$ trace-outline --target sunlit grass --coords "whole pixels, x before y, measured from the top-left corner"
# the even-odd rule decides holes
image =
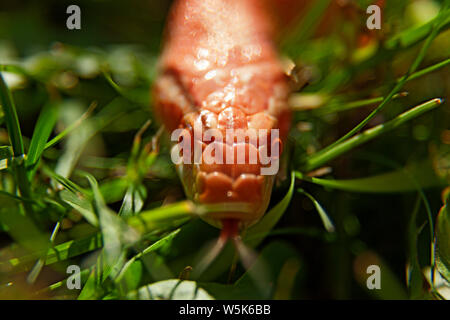
[[[200,206],[184,199],[173,167],[169,159],[165,137],[152,113],[149,91],[156,68],[156,57],[154,53],[122,47],[113,52],[124,61],[126,72],[116,65],[111,52],[61,44],[31,59],[18,59],[17,63],[0,64],[0,126],[6,130],[0,133],[0,230],[8,236],[0,251],[0,298],[15,290],[26,297],[97,299],[126,298],[151,298],[147,293],[154,291],[170,299],[177,278],[188,279],[195,255],[205,243],[218,235],[218,231],[208,226],[198,218],[217,209],[213,206]],[[254,268],[269,270],[260,283],[255,284],[251,266],[235,267],[236,253],[230,245],[226,247],[199,279],[184,283],[194,292],[198,286],[203,298],[253,298],[300,297],[278,285],[284,273],[300,277],[304,273],[302,255],[291,243],[276,241],[292,235],[299,235],[342,248],[348,243],[357,269],[359,263],[378,258],[390,280],[386,289],[375,294],[377,298],[442,298],[432,280],[430,291],[425,288],[422,269],[427,266],[436,267],[443,277],[449,280],[449,226],[448,194],[436,221],[435,199],[448,184],[448,169],[437,172],[436,164],[449,156],[444,144],[437,154],[409,164],[409,155],[404,155],[401,166],[376,166],[375,174],[359,177],[336,178],[326,169],[324,178],[309,174],[325,166],[334,166],[344,159],[357,159],[357,150],[377,150],[370,143],[389,140],[397,132],[427,116],[448,117],[446,97],[425,86],[431,81],[440,86],[448,74],[449,57],[427,61],[428,55],[438,36],[449,31],[448,10],[443,4],[440,14],[424,26],[411,26],[380,41],[380,49],[361,62],[336,56],[309,61],[311,56],[319,56],[324,52],[304,53],[304,48],[334,44],[339,35],[333,33],[317,40],[312,37],[318,20],[329,1],[319,1],[295,31],[282,42],[284,52],[294,58],[304,59],[318,69],[328,70],[328,74],[311,84],[306,91],[319,97],[321,104],[312,108],[294,108],[294,124],[289,140],[292,151],[280,179],[268,212],[259,222],[242,233],[243,243],[258,254]],[[375,253],[354,230],[359,228],[358,215],[349,213],[348,203],[337,209],[345,200],[333,195],[339,191],[355,194],[367,193],[380,198],[385,194],[417,193],[417,200],[413,210],[405,204],[403,212],[395,212],[386,207],[386,213],[402,215],[407,231],[408,245],[404,249],[409,272],[407,284],[382,259],[383,252]],[[366,80],[362,93],[358,92],[362,73],[384,68],[392,58],[404,59],[405,54],[412,55],[395,74],[383,73],[384,77],[374,84]],[[70,264],[81,265],[82,290],[67,291],[65,269]],[[316,225],[289,225],[290,217],[303,215],[308,205],[318,214]],[[25,78],[26,88],[13,88],[4,81],[5,71]],[[40,282],[43,268],[52,268],[61,280],[54,283]],[[27,109],[37,96],[40,100],[38,114]],[[345,130],[336,130],[336,119],[349,120]],[[412,155],[421,143],[408,141]],[[390,150],[382,150],[385,162],[391,161]],[[298,129],[297,121],[308,122],[307,129]],[[419,237],[428,222],[428,238]],[[360,112],[356,122],[349,116],[350,112]],[[355,280],[364,288],[359,273],[355,271]],[[420,86],[426,87],[420,94],[410,90]],[[87,149],[93,160],[84,158]],[[422,210],[427,220],[419,220]],[[16,286],[16,278],[26,279]],[[344,258],[333,259],[336,265]],[[86,75],[88,56],[90,70]]]

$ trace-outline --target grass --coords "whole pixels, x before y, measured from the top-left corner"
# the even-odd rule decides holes
[[[329,1],[320,1],[310,8],[304,20],[282,42],[283,53],[312,67],[318,75],[299,97],[312,95],[320,101],[319,105],[296,108],[286,153],[289,160],[277,183],[269,210],[261,220],[241,235],[254,264],[245,268],[236,263],[236,252],[228,245],[200,276],[195,273],[199,256],[218,235],[218,231],[198,218],[218,208],[212,206],[199,206],[185,199],[170,158],[167,140],[152,112],[149,89],[154,79],[157,53],[141,45],[91,46],[79,39],[36,52],[30,48],[6,60],[0,52],[0,297],[70,299],[154,298],[154,293],[166,298],[180,298],[179,278],[189,295],[181,298],[206,297],[225,298],[376,298],[442,299],[441,288],[434,276],[434,268],[449,281],[448,210],[448,166],[449,143],[448,82],[449,58],[448,31],[448,1],[440,3],[440,13],[427,22],[413,23],[401,14],[408,1],[400,1],[386,7],[386,27],[370,39],[377,49],[356,60],[351,57],[362,48],[350,40],[360,36],[360,25],[354,21],[341,21],[343,31],[314,36],[318,20]],[[379,262],[386,277],[381,291],[373,292],[365,288],[364,271],[374,258]],[[68,265],[81,265],[81,290],[67,289]],[[423,273],[426,267],[431,267],[431,283],[427,284]],[[0,49],[8,53],[8,46],[0,41]],[[316,279],[336,278],[332,283]],[[153,36],[151,47],[159,40]]]

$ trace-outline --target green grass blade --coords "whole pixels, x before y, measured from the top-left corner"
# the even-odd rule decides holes
[[[90,274],[79,295],[77,300],[96,300],[100,299],[106,295],[106,291],[103,287],[104,282],[108,279],[113,269],[113,264],[107,262],[105,257],[106,253],[106,249],[103,249],[98,257],[95,265]],[[121,262],[123,260],[118,257],[117,261]]]
[[[52,147],[56,144],[66,136],[81,125],[85,119],[89,117],[89,116],[93,111],[96,108],[97,104],[95,100],[94,102],[92,102],[87,111],[76,121],[63,130],[63,131],[51,140],[46,143],[44,149],[45,150]]]
[[[116,98],[102,108],[102,109],[96,116],[82,122],[80,130],[75,134],[72,132],[67,141],[64,152],[59,158],[55,171],[62,176],[69,177],[74,169],[82,153],[90,140],[108,125],[110,124],[124,115],[122,102],[126,100],[122,98]],[[68,104],[67,107],[72,108],[76,112],[80,112],[81,106],[74,104]],[[81,120],[86,118],[82,115],[81,115]]]
[[[24,155],[24,148],[21,131],[18,118],[16,108],[12,96],[11,92],[8,88],[5,82],[1,73],[0,74],[0,100],[4,114],[6,124],[11,143],[13,150],[14,156],[18,157]]]
[[[127,223],[138,231],[149,232],[184,223],[195,214],[195,206],[191,203],[186,201],[151,210],[145,211],[128,219]],[[72,240],[58,245],[48,250],[45,260],[45,265],[47,265],[72,258],[85,253],[98,249],[102,247],[102,234],[99,232],[93,235],[83,239],[77,240]],[[46,251],[40,251],[23,257],[11,259],[5,262],[0,262],[0,267],[24,271],[28,270],[27,266],[42,255]]]
[[[435,241],[435,251],[436,265],[437,269],[442,276],[446,281],[450,282],[450,194],[449,192],[446,200],[445,198],[445,204],[441,209],[437,218],[436,226]]]
[[[186,222],[196,215],[198,210],[190,201],[184,201],[178,203],[172,204],[152,210],[144,211],[135,216],[130,217],[127,221],[128,225],[134,228],[139,232],[144,233],[156,230],[160,228],[175,227],[180,225]]]
[[[17,74],[22,75],[27,77],[31,77],[31,75],[22,67],[18,65],[6,64],[0,64],[0,71],[3,71]]]
[[[377,98],[372,98],[349,102],[342,101],[336,100],[331,101],[321,107],[315,107],[311,109],[300,109],[299,111],[311,112],[315,115],[320,116],[326,115],[332,113],[345,111],[358,108],[363,107],[369,106],[378,103],[382,103],[386,97],[375,97]],[[412,74],[406,79],[406,83],[412,81],[436,71],[450,65],[450,58],[442,61],[423,69]],[[393,99],[395,99],[407,96],[409,94],[406,92],[401,92],[393,96]],[[406,77],[404,76],[396,80],[400,83]]]
[[[108,266],[112,266],[118,259],[125,247],[128,246],[137,240],[137,236],[132,229],[128,227],[124,221],[114,212],[106,206],[103,197],[100,192],[97,181],[90,175],[86,173],[86,178],[88,179],[93,191],[94,199],[94,203],[93,207],[99,218],[99,223],[103,238],[105,258],[105,264]]]
[[[27,156],[25,163],[27,167],[34,167],[38,162],[45,148],[45,146],[57,121],[58,111],[57,105],[55,103],[51,102],[44,107],[38,119],[35,127]]]
[[[98,220],[91,203],[89,199],[80,194],[74,193],[68,190],[62,190],[60,193],[60,197],[62,201],[63,201],[69,205],[77,211],[93,226],[98,227]]]
[[[152,244],[127,261],[120,272],[117,276],[114,281],[119,285],[124,279],[128,277],[128,273],[132,271],[134,267],[140,262],[137,261],[144,256],[159,249],[172,241],[175,236],[180,232],[180,229],[176,229]],[[127,292],[134,289],[127,285],[124,291]]]
[[[407,283],[411,299],[418,299],[423,298],[424,290],[424,278],[422,274],[422,269],[419,262],[418,255],[418,250],[417,246],[418,242],[418,238],[421,228],[417,226],[417,217],[420,207],[420,197],[418,197],[412,213],[408,223],[408,254],[407,277]]]
[[[284,198],[275,206],[268,212],[267,212],[259,222],[247,230],[244,235],[244,242],[251,246],[255,246],[259,244],[264,238],[273,228],[282,216],[288,207],[292,198],[294,192],[295,178],[294,172],[292,172],[290,186],[288,191]],[[254,236],[258,234],[258,237]]]
[[[321,179],[322,178],[309,177],[299,172],[294,173],[298,179],[333,189],[362,193],[389,193],[410,192],[417,191],[417,184],[422,188],[426,188],[439,186],[442,182],[437,178],[430,163],[426,162],[412,165],[402,169],[374,176],[363,178],[343,180]]]
[[[2,225],[7,227],[7,231],[10,236],[25,249],[31,252],[38,250],[43,250],[47,244],[48,241],[48,237],[36,227],[33,220],[29,216],[23,215],[20,212],[19,202],[15,199],[8,197],[6,197],[0,194],[0,202],[2,205],[0,208],[0,221]]]
[[[145,185],[140,184],[136,185],[133,182],[129,187],[127,191],[123,200],[122,205],[119,212],[119,215],[125,217],[129,217],[141,211],[147,196],[147,191],[144,186]]]
[[[329,232],[334,232],[335,230],[334,224],[323,207],[320,204],[312,195],[308,193],[304,190],[300,188],[297,191],[303,194],[309,198],[313,203],[321,219],[325,229]]]
[[[379,97],[373,98],[349,102],[332,102],[329,104],[322,107],[316,108],[312,110],[312,113],[317,116],[323,116],[332,113],[340,112],[354,109],[369,106],[381,102],[386,98],[383,97]],[[399,98],[407,96],[407,93],[399,93],[394,96],[393,99]]]
[[[36,295],[39,296],[42,294],[52,291],[53,291],[67,284],[67,280],[69,279],[66,279],[59,281],[47,287],[36,292]],[[88,268],[80,271],[80,275],[81,283],[82,283],[86,282],[91,271],[92,270]]]
[[[289,36],[285,37],[281,44],[281,48],[287,52],[292,55],[301,50],[301,47],[308,38],[313,35],[316,28],[320,22],[323,15],[330,4],[332,0],[320,0],[318,1],[312,2],[306,15],[302,19],[298,26],[293,30]]]
[[[108,72],[103,72],[104,77],[114,90],[121,96],[131,102],[140,105],[145,106],[149,105],[148,94],[142,95],[136,92],[122,88],[116,83],[114,81],[111,76]]]
[[[369,193],[393,193],[417,191],[422,199],[426,208],[428,221],[430,232],[430,238],[434,233],[434,225],[430,205],[428,200],[422,188],[435,187],[443,183],[436,176],[430,163],[424,162],[412,165],[405,168],[384,174],[366,178],[347,180],[336,180],[322,179],[306,176],[298,171],[295,176],[299,179],[334,189],[356,192]],[[433,264],[433,257],[431,257],[431,264]]]
[[[450,58],[449,58],[433,65],[416,72],[410,75],[406,80],[408,82],[419,78],[423,76],[438,70],[447,66],[450,65]],[[404,77],[397,79],[397,83],[402,81]]]
[[[96,216],[91,202],[92,196],[87,190],[85,190],[70,180],[61,176],[54,172],[50,169],[44,166],[43,169],[44,173],[62,185],[66,189],[59,191],[59,196],[63,202],[67,204],[76,210],[92,225],[96,227],[98,226],[98,220]]]
[[[43,166],[43,172],[48,176],[53,179],[60,184],[66,189],[73,193],[86,195],[88,194],[86,190],[79,186],[75,183],[68,179],[58,174],[49,168],[45,166]]]
[[[374,110],[362,121],[355,127],[342,137],[330,145],[326,147],[322,150],[317,153],[319,154],[326,153],[331,150],[336,146],[355,135],[356,133],[367,125],[371,119],[387,105],[399,91],[403,87],[410,75],[414,73],[423,61],[428,50],[436,36],[438,35],[442,21],[445,17],[446,10],[442,8],[438,16],[434,22],[432,32],[428,36],[425,41],[419,53],[413,62],[408,71],[406,75],[398,82],[379,106]]]
[[[106,203],[110,203],[115,202],[122,200],[126,192],[129,182],[127,179],[123,178],[117,178],[119,179],[114,179],[102,182],[99,187],[102,194],[104,198]]]
[[[34,200],[30,199],[27,199],[10,193],[2,190],[0,190],[0,196],[4,196],[12,199],[18,201],[25,202],[34,203]]]
[[[14,165],[16,165],[15,177],[21,194],[24,198],[31,199],[31,190],[24,164],[24,148],[22,136],[18,118],[16,108],[10,91],[5,82],[1,73],[0,74],[0,100],[2,107],[10,141],[12,146],[14,158]],[[33,213],[33,207],[28,203],[23,203],[26,213],[32,215]]]
[[[444,31],[450,27],[450,11],[443,6],[443,17],[447,17],[441,21],[441,17],[437,16],[432,20],[425,24],[421,26],[411,28],[406,30],[386,41],[385,46],[388,50],[403,49],[413,46],[423,40],[433,32],[433,29],[436,23],[440,22],[438,31]]]
[[[367,130],[364,132],[352,138],[334,145],[331,149],[326,148],[326,152],[319,152],[310,156],[307,160],[304,167],[304,171],[310,171],[316,169],[324,164],[356,147],[373,139],[387,132],[397,128],[403,124],[423,114],[424,113],[434,109],[442,104],[444,100],[436,98],[413,108],[403,113],[392,120]]]
[[[30,272],[27,278],[27,282],[33,284],[36,280],[45,264],[46,255],[42,255],[44,256],[38,260]],[[50,237],[48,246],[51,247],[53,244],[55,240],[56,236],[60,229],[61,223],[57,222]]]
[[[68,241],[55,246],[47,250],[47,254],[45,257],[45,265],[49,265],[57,262],[64,261],[91,251],[101,248],[102,244],[102,237],[100,233],[97,233],[93,235],[82,239]],[[13,258],[3,262],[0,262],[0,267],[4,268],[4,270],[8,270],[18,272],[28,271],[32,263],[38,258],[46,252],[44,251],[36,251],[36,252],[17,258]]]

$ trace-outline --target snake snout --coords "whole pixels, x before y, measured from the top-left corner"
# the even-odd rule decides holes
[[[220,220],[227,219],[236,219],[241,221],[244,225],[249,225],[259,220],[266,210],[269,203],[273,183],[274,179],[274,175],[262,175],[261,172],[264,167],[261,163],[252,164],[244,163],[240,164],[214,163],[206,163],[202,162],[201,164],[184,164],[178,165],[178,169],[186,194],[197,203],[206,205],[213,204],[219,209],[216,212],[208,214],[205,219],[212,224],[216,225],[220,224]],[[230,209],[229,203],[237,204],[241,203],[246,205],[247,210],[238,210]]]
[[[185,114],[179,130],[180,135],[171,141],[178,141],[171,154],[178,154],[183,163],[177,166],[187,196],[197,203],[206,205],[215,204],[214,208],[222,208],[213,213],[209,214],[206,220],[216,225],[221,224],[214,222],[226,219],[236,219],[247,225],[252,224],[259,220],[267,208],[270,198],[274,178],[278,171],[282,145],[276,120],[264,112],[248,116],[238,107],[227,107],[216,113],[207,110]],[[228,204],[237,204],[244,203],[249,210],[232,210]]]

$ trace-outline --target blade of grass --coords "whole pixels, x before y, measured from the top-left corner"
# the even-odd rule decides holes
[[[318,25],[327,8],[331,2],[331,0],[318,0],[320,1],[311,2],[311,4],[306,15],[301,19],[301,23],[287,36],[283,40],[281,44],[281,48],[287,52],[292,55],[301,50],[301,47],[310,36],[314,34],[314,31]]]
[[[292,198],[294,192],[295,178],[294,172],[292,172],[290,186],[288,191],[284,198],[275,206],[271,210],[265,214],[261,220],[256,224],[248,229],[244,234],[244,242],[253,247],[257,246],[264,238],[273,228],[282,216],[286,210],[289,205]],[[254,236],[258,234],[258,237]]]
[[[30,272],[27,278],[27,282],[31,284],[33,284],[36,280],[45,264],[46,254],[44,254],[35,264],[31,271]],[[50,237],[50,240],[48,244],[50,248],[54,243],[56,236],[59,231],[61,225],[60,221],[58,221],[55,226]]]
[[[35,203],[35,201],[31,199],[27,199],[10,193],[3,190],[0,190],[0,196],[4,196],[15,200],[18,201],[24,202]]]
[[[65,177],[69,177],[74,169],[88,142],[109,124],[123,116],[124,112],[122,103],[124,99],[120,97],[119,98],[115,98],[110,102],[94,117],[84,121],[81,125],[82,127],[76,136],[73,132],[69,137],[63,154],[59,158],[55,171],[59,174]],[[79,111],[80,106],[68,104],[68,107],[72,107],[74,111]]]
[[[24,155],[24,148],[20,126],[17,114],[16,109],[12,96],[11,92],[7,86],[3,78],[2,73],[0,73],[0,99],[4,114],[8,132],[11,143],[13,150],[14,156],[18,157],[19,156]]]
[[[20,214],[20,203],[18,203],[16,199],[7,198],[0,195],[0,202],[2,205],[0,208],[0,221],[2,225],[6,227],[7,232],[13,240],[14,239],[21,247],[30,252],[41,252],[47,247],[48,241],[48,237],[36,227],[35,223],[29,216]],[[3,264],[1,261],[0,266]]]
[[[403,124],[423,114],[424,113],[434,109],[443,103],[443,99],[436,98],[413,108],[401,114],[392,120],[367,130],[364,132],[345,141],[339,142],[330,149],[326,148],[326,152],[319,152],[310,156],[303,167],[304,171],[310,171],[316,169],[333,159],[356,147],[373,139],[387,132],[397,128]]]
[[[296,172],[296,177],[302,180],[318,184],[327,187],[349,191],[357,192],[382,193],[417,191],[423,201],[426,210],[430,233],[430,243],[433,243],[434,226],[430,204],[422,188],[434,186],[440,182],[436,177],[433,169],[427,161],[424,162],[392,172],[385,174],[367,178],[348,180],[334,180],[320,179],[312,177],[308,177],[299,172]],[[434,268],[435,263],[433,255],[431,252],[430,263]],[[398,164],[394,163],[390,165],[396,168],[400,168]]]
[[[60,193],[61,200],[69,205],[77,211],[93,226],[98,227],[98,221],[97,217],[94,212],[93,208],[89,199],[80,194],[74,193],[68,190],[62,190]]]
[[[57,262],[64,261],[88,252],[101,248],[102,244],[102,237],[100,233],[95,233],[94,235],[81,239],[68,241],[55,246],[47,250],[47,254],[45,258],[45,265],[49,265]],[[6,261],[0,261],[1,270],[8,270],[18,272],[28,271],[31,263],[41,256],[46,251],[39,251],[20,257],[10,259]]]
[[[34,174],[36,165],[38,163],[43,152],[46,144],[55,125],[57,120],[58,111],[57,104],[51,102],[45,106],[41,112],[36,124],[25,163],[26,167],[30,170],[28,173],[30,178]]]
[[[137,240],[137,236],[135,233],[117,214],[107,207],[101,194],[97,182],[94,177],[89,174],[85,174],[92,188],[94,197],[93,206],[99,218],[99,223],[103,238],[103,243],[105,258],[105,264],[108,266],[112,266],[119,258],[126,246],[129,246]]]
[[[448,5],[443,5],[441,10],[443,11],[443,16],[447,18],[441,20],[441,17],[437,16],[434,19],[423,25],[411,28],[401,32],[401,33],[394,36],[390,39],[386,41],[385,46],[388,50],[404,49],[412,46],[418,43],[423,40],[433,32],[434,27],[437,22],[442,21],[440,24],[439,31],[443,31],[447,29],[450,25],[450,13],[448,9]]]
[[[331,113],[345,111],[353,109],[362,107],[369,106],[376,103],[381,103],[386,97],[376,97],[378,98],[373,98],[350,102],[333,101],[323,107],[317,108],[312,109],[312,114],[320,116],[325,115]],[[450,58],[440,62],[416,72],[410,75],[406,80],[406,82],[409,82],[445,67],[450,64]],[[402,92],[394,95],[393,99],[395,99],[407,96],[409,94],[406,92]],[[402,78],[397,79],[397,82],[401,82],[404,77],[400,77]],[[305,111],[309,111],[307,108]]]
[[[371,119],[386,106],[399,91],[403,87],[410,75],[414,73],[420,65],[424,59],[427,51],[435,38],[438,34],[440,30],[441,24],[446,17],[445,15],[446,11],[443,6],[440,11],[438,16],[434,22],[432,31],[431,32],[426,39],[419,53],[413,62],[408,71],[406,75],[398,82],[379,106],[374,110],[362,121],[355,127],[342,137],[330,145],[316,153],[318,155],[326,153],[330,151],[335,147],[353,136],[360,130],[368,124]]]
[[[144,185],[141,184],[137,185],[132,182],[128,188],[126,193],[123,199],[122,205],[119,211],[119,215],[123,217],[129,217],[136,214],[141,211],[144,205],[145,200],[147,196],[147,191]]]
[[[142,136],[151,124],[149,119],[140,129],[134,137],[130,158],[127,167],[127,176],[130,181],[130,184],[128,188],[119,211],[119,215],[126,217],[132,216],[141,210],[147,197],[147,193],[146,189],[142,183],[143,176],[148,170],[147,166],[140,171],[141,164],[139,161],[141,157],[147,156],[147,150],[141,150]]]
[[[80,126],[85,119],[89,117],[89,116],[97,106],[97,102],[95,101],[91,103],[91,104],[88,108],[88,110],[76,121],[63,130],[63,131],[51,140],[45,144],[44,150],[45,150],[52,147],[65,137],[67,135]]]
[[[418,256],[418,238],[421,228],[417,228],[417,217],[420,207],[420,198],[418,196],[412,213],[408,223],[408,257],[407,280],[407,285],[409,289],[410,299],[418,299],[423,298],[424,292],[424,284],[425,280],[422,274],[422,269],[420,266]]]
[[[127,220],[128,225],[134,228],[139,232],[146,233],[177,227],[186,222],[193,217],[208,212],[206,209],[198,208],[189,201],[185,201],[150,210],[144,211],[137,215],[132,217]],[[48,265],[59,261],[63,261],[85,253],[91,251],[98,249],[102,247],[102,234],[98,232],[93,235],[83,239],[67,241],[48,250],[44,265]],[[37,252],[18,258],[14,258],[4,262],[0,261],[0,267],[11,268],[20,268],[16,270],[27,270],[27,265],[37,259],[45,251]]]
[[[65,279],[60,281],[59,281],[47,287],[36,292],[36,296],[39,296],[47,292],[53,291],[67,284],[67,280],[69,279]],[[87,269],[81,270],[80,273],[81,283],[87,282],[86,281],[91,271],[91,267]]]
[[[115,202],[122,200],[126,192],[129,182],[124,178],[117,178],[119,179],[114,179],[107,181],[102,182],[100,185],[100,190],[104,198],[106,203],[110,203]]]
[[[15,105],[12,96],[12,94],[5,82],[1,73],[0,74],[0,100],[2,107],[9,137],[12,146],[14,159],[15,159],[14,164],[16,168],[15,172],[16,180],[18,186],[21,194],[24,198],[31,199],[31,190],[24,163],[24,148],[22,136],[19,122]],[[27,214],[33,215],[33,209],[30,203],[23,202],[23,206]]]
[[[435,248],[436,266],[438,271],[446,281],[450,281],[450,236],[449,238],[450,230],[450,194],[448,194],[447,199],[444,199],[445,202],[438,215],[436,224],[435,243],[434,250]]]
[[[67,204],[76,210],[92,225],[96,227],[98,226],[98,220],[96,216],[91,202],[92,194],[88,192],[70,180],[59,175],[47,167],[43,165],[43,172],[48,176],[56,181],[62,185],[65,189],[60,191],[59,196],[63,202]]]
[[[194,206],[190,201],[185,201],[173,204],[172,204],[152,210],[144,211],[137,215],[130,217],[127,221],[128,224],[139,232],[144,233],[156,230],[163,227],[178,226],[186,222],[196,215],[199,209]]]
[[[324,209],[320,204],[312,195],[308,193],[304,190],[300,188],[297,191],[303,194],[310,199],[313,203],[318,213],[327,232],[334,232],[335,230],[334,224]]]
[[[416,79],[433,72],[445,67],[449,65],[450,63],[450,58],[449,58],[433,65],[416,72],[410,75],[406,80],[406,82],[408,82]],[[404,77],[402,77],[397,80],[397,82],[401,82],[402,81]]]
[[[355,101],[350,102],[340,101],[340,99],[333,99],[327,104],[325,98],[323,106],[317,105],[311,108],[301,108],[297,109],[293,107],[296,111],[312,112],[314,115],[321,116],[331,113],[344,111],[358,108],[362,107],[369,106],[376,103],[381,103],[386,97],[375,97],[377,98],[372,98]],[[406,83],[417,79],[438,70],[450,65],[450,58],[442,61],[423,69],[412,74],[406,79]],[[406,92],[401,92],[394,95],[393,99],[395,99],[407,96],[409,94]],[[404,76],[397,79],[397,82],[403,81]],[[296,94],[293,94],[292,97],[296,97]],[[301,94],[297,94],[298,96],[303,95]]]
[[[18,65],[6,64],[0,64],[0,71],[2,71],[14,73],[28,77],[31,77],[29,73],[22,67]]]
[[[133,265],[135,265],[138,263],[136,261],[148,254],[157,250],[173,239],[180,231],[180,229],[176,229],[152,244],[140,252],[127,261],[120,272],[117,276],[114,281],[119,285],[126,276],[128,271],[133,269]],[[130,290],[125,290],[126,292]]]
[[[362,178],[343,180],[324,179],[307,176],[299,172],[296,172],[296,178],[328,188],[353,192],[368,193],[392,193],[417,191],[417,187],[410,177],[414,177],[418,185],[419,185],[423,188],[436,187],[442,183],[435,175],[431,163],[426,161],[421,163],[412,165],[405,168],[374,176]]]
[[[99,218],[100,226],[103,237],[103,249],[97,261],[96,266],[89,277],[78,298],[79,299],[90,299],[102,297],[104,293],[103,283],[108,277],[115,278],[123,268],[125,264],[125,258],[126,248],[135,242],[138,238],[134,230],[129,227],[120,217],[108,209],[103,199],[96,181],[90,174],[85,174],[90,183],[94,194],[94,207],[98,214]]]
[[[63,186],[66,189],[73,193],[78,194],[88,195],[88,191],[79,186],[75,183],[68,179],[58,174],[46,166],[43,166],[43,172],[49,177],[53,179]]]
[[[326,115],[332,113],[340,112],[354,109],[369,106],[381,102],[386,98],[383,97],[376,97],[378,98],[373,98],[360,100],[351,102],[332,102],[329,104],[322,107],[316,108],[312,110],[313,115],[321,116]],[[395,95],[392,99],[395,99],[408,96],[406,92],[400,93]]]
[[[80,300],[95,300],[102,299],[107,293],[104,283],[112,273],[115,265],[107,262],[105,257],[106,253],[105,247],[103,248],[100,253],[96,261],[96,263],[90,274],[79,295],[77,299]],[[125,256],[123,252],[118,258],[115,263],[122,264]]]
[[[104,76],[107,81],[111,86],[119,95],[123,97],[129,101],[139,105],[142,105],[147,106],[149,103],[147,95],[146,95],[144,99],[141,95],[137,94],[133,91],[122,88],[116,83],[114,81],[109,73],[105,71],[102,72]]]

